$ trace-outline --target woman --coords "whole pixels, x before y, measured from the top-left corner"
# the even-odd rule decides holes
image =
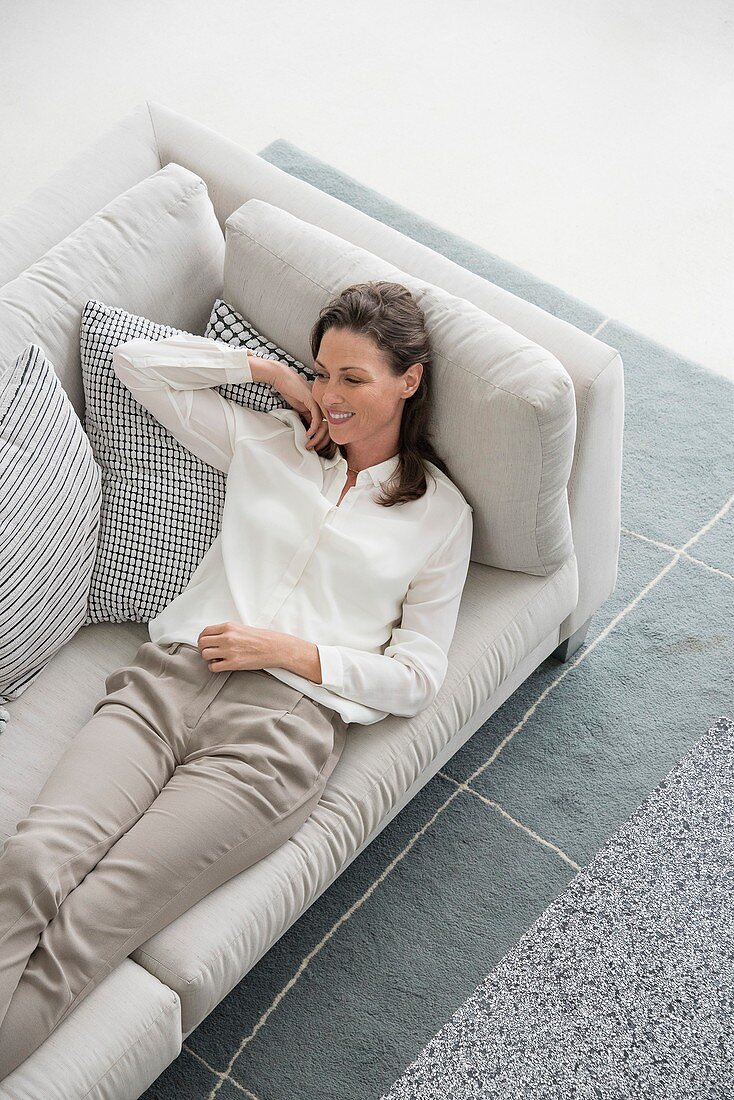
[[[113,368],[135,397],[187,448],[228,475],[221,531],[180,594],[149,623],[150,641],[105,680],[106,693],[58,763],[26,816],[0,854],[0,1079],[21,1063],[100,981],[137,947],[221,884],[283,844],[311,814],[343,749],[349,722],[374,723],[390,713],[412,717],[431,704],[443,682],[471,552],[472,512],[429,440],[431,354],[423,312],[405,286],[383,281],[349,286],[322,310],[310,334],[316,374],[312,386],[282,362],[259,359],[242,348],[189,335],[124,342],[113,351]],[[214,391],[220,385],[252,381],[269,382],[291,406],[264,413],[237,405]]]

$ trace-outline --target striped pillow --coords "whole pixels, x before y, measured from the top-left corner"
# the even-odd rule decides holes
[[[101,478],[87,436],[63,388],[42,348],[32,342],[0,376],[0,532],[0,703],[18,698],[40,674],[45,666],[85,622],[88,595],[96,551],[101,502]]]
[[[145,622],[159,614],[185,587],[220,530],[227,476],[192,453],[134,398],[112,369],[112,351],[116,346],[134,338],[160,339],[183,331],[90,299],[82,312],[80,328],[81,361],[86,404],[84,425],[102,474],[103,505],[97,557],[90,587],[87,623],[132,621]],[[239,404],[263,411],[288,404],[269,384],[256,382],[221,385],[217,392]],[[237,343],[253,339],[254,330],[217,298],[205,335]],[[303,372],[308,369],[259,336],[251,346],[264,358],[281,358]],[[227,317],[235,328],[227,327]]]

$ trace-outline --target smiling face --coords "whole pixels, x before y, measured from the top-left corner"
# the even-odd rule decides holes
[[[418,387],[422,374],[422,364],[413,364],[402,376],[394,377],[378,346],[369,337],[332,326],[323,334],[315,364],[316,375],[311,392],[328,419],[329,434],[335,442],[347,448],[349,459],[358,462],[362,467],[380,462],[396,453],[405,399],[413,394]],[[339,412],[353,414],[342,420],[332,420],[329,414]]]

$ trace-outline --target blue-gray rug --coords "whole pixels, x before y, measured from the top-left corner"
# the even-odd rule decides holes
[[[552,904],[429,1044],[381,1100],[569,1100],[633,1100],[637,1099],[730,1100],[734,1079],[734,889],[734,721],[723,715]]]
[[[186,1040],[181,1054],[143,1095],[150,1100],[186,1100],[215,1096],[220,1100],[374,1100],[381,1096],[573,878],[720,715],[734,712],[732,621],[734,617],[734,385],[551,285],[400,206],[282,139],[260,151],[262,158],[365,212],[620,350],[624,365],[626,406],[619,573],[616,591],[592,619],[585,644],[565,665],[548,658],[289,930]],[[454,797],[457,787],[476,772],[475,778]]]

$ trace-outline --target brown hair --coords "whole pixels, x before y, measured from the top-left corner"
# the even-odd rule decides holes
[[[399,283],[381,280],[354,284],[344,289],[322,308],[310,334],[311,351],[314,359],[318,356],[322,336],[330,328],[344,329],[371,338],[386,360],[393,377],[400,377],[413,363],[422,362],[423,372],[418,388],[404,403],[399,439],[399,461],[394,474],[375,503],[388,507],[422,497],[427,489],[425,460],[430,461],[450,478],[447,466],[434,449],[429,428],[432,356],[423,311],[408,288]],[[344,457],[347,448],[331,439],[318,453],[324,457],[333,458],[338,446]]]

